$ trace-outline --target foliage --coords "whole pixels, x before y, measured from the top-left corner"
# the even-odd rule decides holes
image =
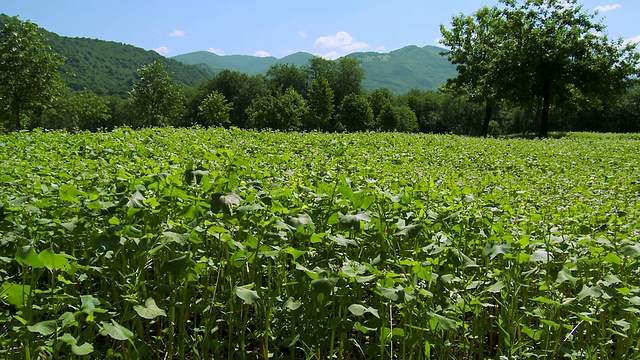
[[[461,89],[472,98],[477,96],[486,102],[484,129],[486,130],[492,113],[491,107],[496,99],[522,105],[537,100],[540,106],[539,137],[546,137],[549,129],[550,110],[553,104],[564,107],[574,104],[590,107],[600,105],[600,100],[624,92],[632,82],[636,81],[640,56],[635,50],[636,44],[624,44],[622,38],[611,42],[606,35],[601,35],[605,29],[602,24],[593,22],[595,15],[585,12],[576,0],[563,1],[559,0],[501,0],[502,7],[482,8],[472,16],[459,15],[453,18],[451,31],[442,27],[443,44],[450,47],[449,58],[458,68],[458,77],[449,83],[455,88]]]
[[[293,130],[298,130],[302,128],[302,121],[307,116],[308,110],[307,104],[303,97],[292,88],[288,88],[283,95],[267,95],[256,98],[247,110],[249,121],[252,127],[262,129]]]
[[[339,131],[342,127],[349,132],[360,131],[374,130],[375,126],[374,122],[373,113],[365,96],[353,93],[346,96],[343,100],[339,108],[339,112],[336,118],[336,123],[334,129]]]
[[[640,210],[637,203],[640,137],[625,135],[572,134],[560,140],[480,139],[447,135],[279,133],[217,128],[119,130],[108,133],[24,132],[0,136],[0,285],[0,357],[11,359],[60,358],[85,355],[94,358],[291,358],[388,359],[573,358],[634,359],[640,351],[640,298]]]
[[[39,124],[32,124],[36,127],[41,127],[51,129],[86,130],[95,131],[101,129],[106,129],[109,127],[111,118],[107,101],[94,93],[86,91],[80,92],[72,92],[68,90],[57,97],[52,106],[45,111]]]
[[[38,117],[39,114],[33,114],[34,111],[41,111],[49,106],[62,87],[58,68],[65,59],[52,51],[45,37],[41,33],[37,25],[29,21],[22,21],[15,17],[4,19],[0,33],[0,112],[0,123],[4,124],[9,131],[22,129],[24,120],[30,117]]]
[[[287,89],[292,88],[298,93],[304,96],[306,96],[309,91],[309,84],[306,73],[300,68],[295,65],[285,64],[275,64],[269,68],[266,74],[267,80],[267,85],[273,94],[274,93],[283,94]]]
[[[214,91],[206,97],[198,108],[200,117],[204,119],[205,121],[203,125],[207,126],[226,125],[230,123],[229,118],[229,114],[233,107],[233,103],[229,103],[224,96],[224,95],[216,91]]]
[[[329,83],[325,78],[321,77],[312,79],[307,103],[309,107],[309,110],[306,121],[306,128],[310,130],[326,130],[332,118],[334,111],[334,95]]]
[[[183,101],[181,91],[179,85],[174,84],[173,80],[160,62],[157,61],[138,70],[139,80],[134,83],[131,95],[139,126],[162,126],[171,125],[177,122],[182,115],[183,107]]]

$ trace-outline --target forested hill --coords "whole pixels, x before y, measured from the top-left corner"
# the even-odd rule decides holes
[[[348,54],[347,57],[358,58],[366,74],[363,83],[364,89],[368,91],[383,87],[388,88],[397,95],[407,93],[410,89],[429,90],[434,90],[451,78],[456,76],[456,68],[443,56],[439,54],[444,50],[438,47],[432,46],[419,47],[415,46],[409,46],[387,53],[365,52]],[[206,67],[211,71],[216,72],[225,69],[243,72],[252,75],[266,72],[273,64],[293,64],[299,66],[305,64],[313,55],[303,52],[299,52],[280,59],[272,57],[261,57],[241,55],[229,55],[221,56],[205,51],[200,51],[172,57],[173,59],[181,61],[187,64],[199,64]]]
[[[307,64],[309,59],[314,56],[305,52],[300,52],[292,54],[280,59],[273,57],[261,57],[245,55],[219,55],[206,51],[197,51],[195,52],[174,56],[172,59],[188,64],[195,65],[201,65],[213,72],[218,72],[226,69],[245,73],[249,75],[264,74],[268,71],[271,66],[279,64],[284,64],[300,66]]]
[[[406,47],[387,53],[366,52],[354,53],[346,56],[360,60],[366,75],[363,81],[363,87],[368,91],[379,88],[388,88],[397,95],[404,94],[413,89],[418,89],[422,91],[433,90],[446,83],[447,79],[457,76],[456,67],[448,61],[447,57],[441,55],[444,49],[434,46],[406,46]]]
[[[66,61],[60,70],[64,73],[73,75],[63,76],[65,83],[75,90],[89,90],[99,94],[116,94],[123,95],[130,91],[136,76],[136,70],[157,60],[159,60],[171,74],[176,83],[195,87],[212,76],[208,71],[198,66],[188,65],[162,56],[156,52],[117,42],[94,39],[67,37],[61,36],[43,29],[51,44],[52,50],[66,57]],[[6,15],[0,13],[0,28],[6,19]]]

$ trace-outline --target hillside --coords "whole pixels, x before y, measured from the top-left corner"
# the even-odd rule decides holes
[[[346,56],[359,59],[365,72],[363,87],[368,91],[382,87],[387,87],[396,94],[403,94],[414,88],[422,90],[433,90],[445,83],[447,79],[456,76],[456,68],[444,57],[439,54],[444,50],[438,47],[432,46],[419,47],[415,46],[409,46],[387,53],[365,52],[350,54]],[[176,56],[171,58],[188,64],[200,65],[214,72],[226,69],[243,72],[252,75],[266,72],[272,65],[281,63],[303,65],[314,55],[302,52],[296,53],[280,59],[269,57],[264,58],[252,56],[240,55],[221,56],[205,51],[200,51]]]
[[[349,54],[347,57],[359,59],[366,74],[363,83],[363,87],[368,90],[384,87],[388,88],[397,95],[405,93],[412,89],[427,90],[435,90],[449,79],[456,76],[455,66],[450,63],[445,56],[439,55],[444,49],[433,46],[418,47],[414,46],[409,46],[387,53],[366,52]]]
[[[49,40],[53,51],[65,56],[67,62],[60,68],[61,72],[74,75],[63,76],[63,80],[74,90],[89,90],[99,94],[118,94],[123,95],[130,91],[136,76],[136,71],[143,66],[158,61],[162,62],[177,83],[189,86],[197,86],[212,75],[202,67],[185,64],[172,59],[165,58],[156,52],[117,42],[94,39],[67,37],[61,36],[43,29],[43,31]],[[7,15],[1,14],[0,20],[1,27]]]
[[[304,52],[295,53],[280,59],[273,57],[260,57],[244,55],[219,55],[206,51],[199,51],[175,56],[170,58],[191,65],[200,65],[213,72],[218,72],[225,69],[246,73],[250,75],[263,74],[267,72],[271,66],[278,64],[290,64],[300,66],[307,64],[308,60],[314,56]]]

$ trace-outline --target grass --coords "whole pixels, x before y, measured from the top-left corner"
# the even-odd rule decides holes
[[[0,310],[0,357],[14,359],[90,357],[115,358],[245,359],[262,358],[293,359],[395,359],[568,358],[635,359],[640,353],[639,237],[640,143],[632,136],[584,136],[578,133],[550,140],[484,139],[432,135],[279,133],[216,129],[119,129],[111,133],[29,132],[0,136]]]

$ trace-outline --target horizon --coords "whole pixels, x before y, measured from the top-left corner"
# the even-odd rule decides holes
[[[185,0],[179,4],[168,0],[160,0],[152,3],[115,0],[108,3],[89,4],[80,0],[68,0],[56,3],[45,0],[4,0],[0,12],[34,22],[43,28],[62,36],[98,39],[123,43],[149,50],[153,50],[168,58],[200,51],[207,51],[219,55],[245,55],[280,59],[298,52],[304,52],[329,59],[334,59],[356,52],[368,52],[387,53],[408,46],[439,46],[440,24],[449,28],[452,15],[471,14],[483,6],[493,6],[498,1],[472,0],[463,2],[427,3],[417,0],[406,0],[399,4],[391,4],[384,0],[355,0],[346,4],[333,0],[320,4],[301,4],[292,0],[264,2],[246,0],[232,3]],[[600,11],[595,20],[602,20],[611,38],[636,43],[640,42],[640,28],[634,15],[640,12],[640,2],[628,0],[613,2],[601,0],[577,1],[589,13]]]

